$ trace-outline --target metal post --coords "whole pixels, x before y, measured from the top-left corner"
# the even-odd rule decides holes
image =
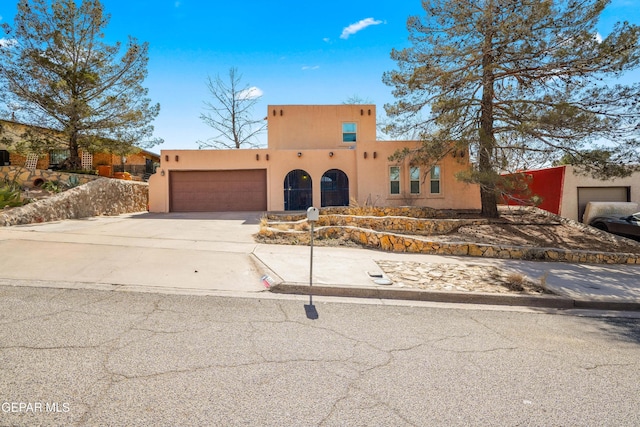
[[[309,284],[310,288],[312,287],[313,277],[313,251],[314,231],[314,227],[315,221],[319,220],[319,212],[317,208],[313,207],[309,207],[307,211],[307,218],[310,224],[310,263]],[[313,306],[312,293],[310,290],[309,295],[309,305],[305,305],[305,311],[308,318],[313,320],[318,319],[318,314],[316,308]]]
[[[310,221],[311,226],[310,247],[310,268],[309,283],[310,287],[312,286],[313,270],[313,252],[314,232],[314,221]]]

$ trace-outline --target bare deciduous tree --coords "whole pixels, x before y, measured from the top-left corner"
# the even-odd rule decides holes
[[[200,148],[210,147],[217,148],[238,149],[244,147],[257,147],[256,136],[266,129],[266,121],[252,119],[252,112],[253,108],[262,96],[262,92],[256,86],[242,85],[242,75],[238,73],[237,68],[230,68],[229,73],[229,79],[226,83],[219,75],[214,78],[208,77],[207,84],[208,89],[213,98],[213,102],[205,101],[206,113],[201,114],[200,118],[220,134],[205,141],[198,141]]]

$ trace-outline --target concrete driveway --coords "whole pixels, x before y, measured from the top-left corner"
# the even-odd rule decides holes
[[[264,272],[256,264],[252,255],[256,245],[251,235],[258,231],[261,213],[188,213],[156,214],[148,213],[130,214],[113,217],[100,217],[0,228],[0,278],[10,282],[23,281],[36,281],[56,282],[57,287],[124,288],[140,290],[221,291],[259,292],[265,289],[260,279]]]

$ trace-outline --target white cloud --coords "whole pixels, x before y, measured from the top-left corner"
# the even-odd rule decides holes
[[[597,32],[594,37],[595,37],[596,42],[600,44],[601,42],[602,44],[603,39],[602,35],[598,32]]]
[[[238,93],[238,99],[245,100],[250,99],[254,99],[262,96],[263,95],[263,91],[257,87],[253,86],[246,89]]]
[[[354,34],[360,31],[369,26],[382,24],[383,22],[370,17],[359,21],[359,22],[350,25],[344,28],[340,37],[342,39],[348,39],[349,36]]]
[[[330,38],[326,37],[322,39],[324,40],[323,41],[327,43],[329,43],[331,41]]]
[[[10,39],[0,38],[0,48],[6,47],[10,47],[17,44],[17,40],[15,39]]]
[[[306,65],[302,67],[302,70],[315,70],[320,68],[320,66],[319,65],[311,66],[306,66]]]

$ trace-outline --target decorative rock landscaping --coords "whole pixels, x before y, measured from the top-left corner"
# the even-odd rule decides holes
[[[407,208],[386,208],[365,212],[373,216],[359,216],[353,215],[354,208],[323,209],[315,231],[317,240],[327,239],[353,242],[364,247],[379,249],[387,251],[462,256],[485,257],[495,258],[606,264],[640,264],[640,243],[634,253],[603,252],[596,249],[592,250],[564,249],[552,247],[520,246],[498,244],[488,241],[484,243],[457,241],[451,241],[449,236],[442,237],[463,226],[489,224],[488,219],[442,219],[439,212],[432,209],[409,207]],[[266,241],[278,235],[289,235],[298,243],[308,242],[306,220],[289,221],[297,218],[293,216],[284,216],[285,221],[277,221],[278,215],[268,217],[257,237]],[[576,233],[598,233],[597,238],[608,242],[619,238],[567,219],[550,214],[535,208],[518,208],[533,210],[558,226],[562,225],[574,227]],[[417,217],[411,218],[399,215],[409,212]],[[634,247],[630,240],[624,247]],[[381,214],[392,214],[387,216]]]
[[[545,278],[540,278],[540,283],[536,283],[521,274],[492,266],[468,264],[448,264],[399,261],[389,261],[385,260],[376,262],[396,287],[412,288],[433,291],[458,292],[515,293],[533,295],[548,294],[552,293],[543,286]]]
[[[146,211],[148,203],[148,184],[146,183],[105,178],[99,178],[88,183],[44,199],[33,202],[20,207],[0,211],[0,226],[37,223],[67,219],[72,219],[103,215],[116,215],[127,213]]]
[[[11,182],[15,180],[22,186],[28,188],[36,187],[47,181],[68,182],[73,181],[77,184],[84,184],[96,180],[100,176],[89,174],[77,174],[60,171],[44,170],[38,169],[30,170],[20,166],[2,166],[0,169],[0,181],[7,181]]]

